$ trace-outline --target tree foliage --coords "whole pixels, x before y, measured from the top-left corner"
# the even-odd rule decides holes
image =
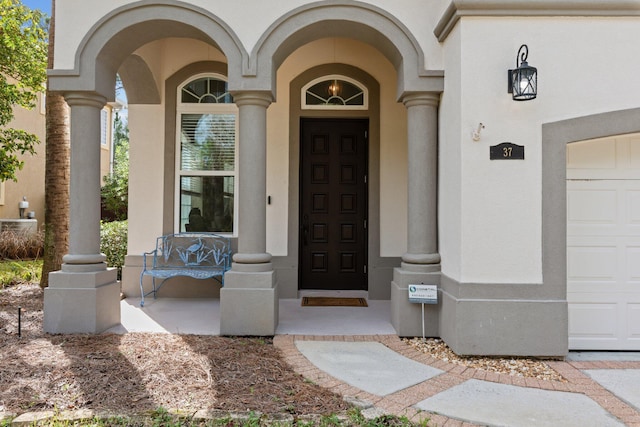
[[[33,108],[39,92],[43,91],[46,78],[47,50],[47,26],[44,13],[30,9],[22,4],[20,0],[0,0],[0,162],[0,181],[11,179],[16,180],[15,172],[23,167],[24,162],[17,157],[26,153],[34,154],[38,140],[36,136],[23,130],[7,128],[14,116],[13,107]]]
[[[104,184],[101,190],[101,195],[105,208],[113,215],[116,220],[121,221],[127,219],[128,200],[129,166],[129,142],[128,129],[126,124],[121,117],[116,116],[114,134],[114,161],[112,174],[104,177]]]

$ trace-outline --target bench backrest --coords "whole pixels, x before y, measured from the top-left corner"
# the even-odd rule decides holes
[[[218,267],[228,270],[231,264],[231,244],[229,238],[210,233],[178,233],[162,236],[157,238],[156,249],[156,255],[154,258],[154,268],[207,268]]]

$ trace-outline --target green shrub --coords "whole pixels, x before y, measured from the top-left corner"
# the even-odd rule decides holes
[[[0,262],[0,289],[20,283],[33,282],[39,282],[42,268],[42,260],[20,261],[11,261],[7,260]]]
[[[121,278],[121,269],[124,264],[125,256],[127,252],[127,243],[128,221],[115,221],[113,222],[101,222],[101,252],[105,254],[107,258],[107,263],[109,267],[116,267],[118,270],[118,277]]]
[[[36,259],[42,256],[44,249],[44,232],[20,232],[9,230],[5,230],[0,233],[0,259],[21,260]]]
[[[103,208],[103,219],[108,220],[122,221],[127,219],[128,199],[129,167],[129,147],[128,136],[121,136],[115,146],[113,170],[111,174],[104,177],[104,185],[101,189],[101,197]],[[121,121],[115,125],[122,127]]]

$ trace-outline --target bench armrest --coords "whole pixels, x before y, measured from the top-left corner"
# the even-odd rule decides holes
[[[224,266],[225,272],[231,269],[232,259],[232,254],[231,252],[227,252],[224,256],[225,257]]]
[[[147,256],[149,255],[153,255],[153,261],[152,265],[155,266],[155,260],[157,252],[157,250],[153,250],[153,251],[143,253],[143,271],[145,271],[148,269],[147,264]]]

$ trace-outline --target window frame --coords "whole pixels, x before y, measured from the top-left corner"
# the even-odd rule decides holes
[[[100,113],[100,144],[103,149],[107,149],[109,146],[109,127],[108,125],[110,118],[108,107],[104,107]]]
[[[182,101],[182,89],[193,81],[203,78],[211,78],[228,82],[227,76],[216,73],[202,73],[191,76],[177,86],[176,112],[175,159],[174,208],[174,232],[184,232],[181,228],[181,208],[181,178],[186,177],[209,177],[214,176],[233,177],[234,183],[233,218],[233,232],[212,231],[217,234],[232,237],[238,237],[238,208],[239,204],[238,189],[238,157],[239,149],[238,145],[239,127],[239,119],[238,108],[235,103],[190,103]],[[183,114],[208,114],[235,115],[234,167],[233,171],[225,170],[182,170],[182,118]]]
[[[331,74],[329,75],[325,75],[312,80],[304,85],[301,89],[301,97],[300,104],[302,110],[368,110],[369,106],[369,97],[368,88],[359,81],[347,76],[338,74]],[[330,80],[340,80],[345,81],[355,86],[361,90],[363,94],[363,105],[348,105],[326,104],[307,104],[306,97],[307,92],[310,88],[319,83]]]

